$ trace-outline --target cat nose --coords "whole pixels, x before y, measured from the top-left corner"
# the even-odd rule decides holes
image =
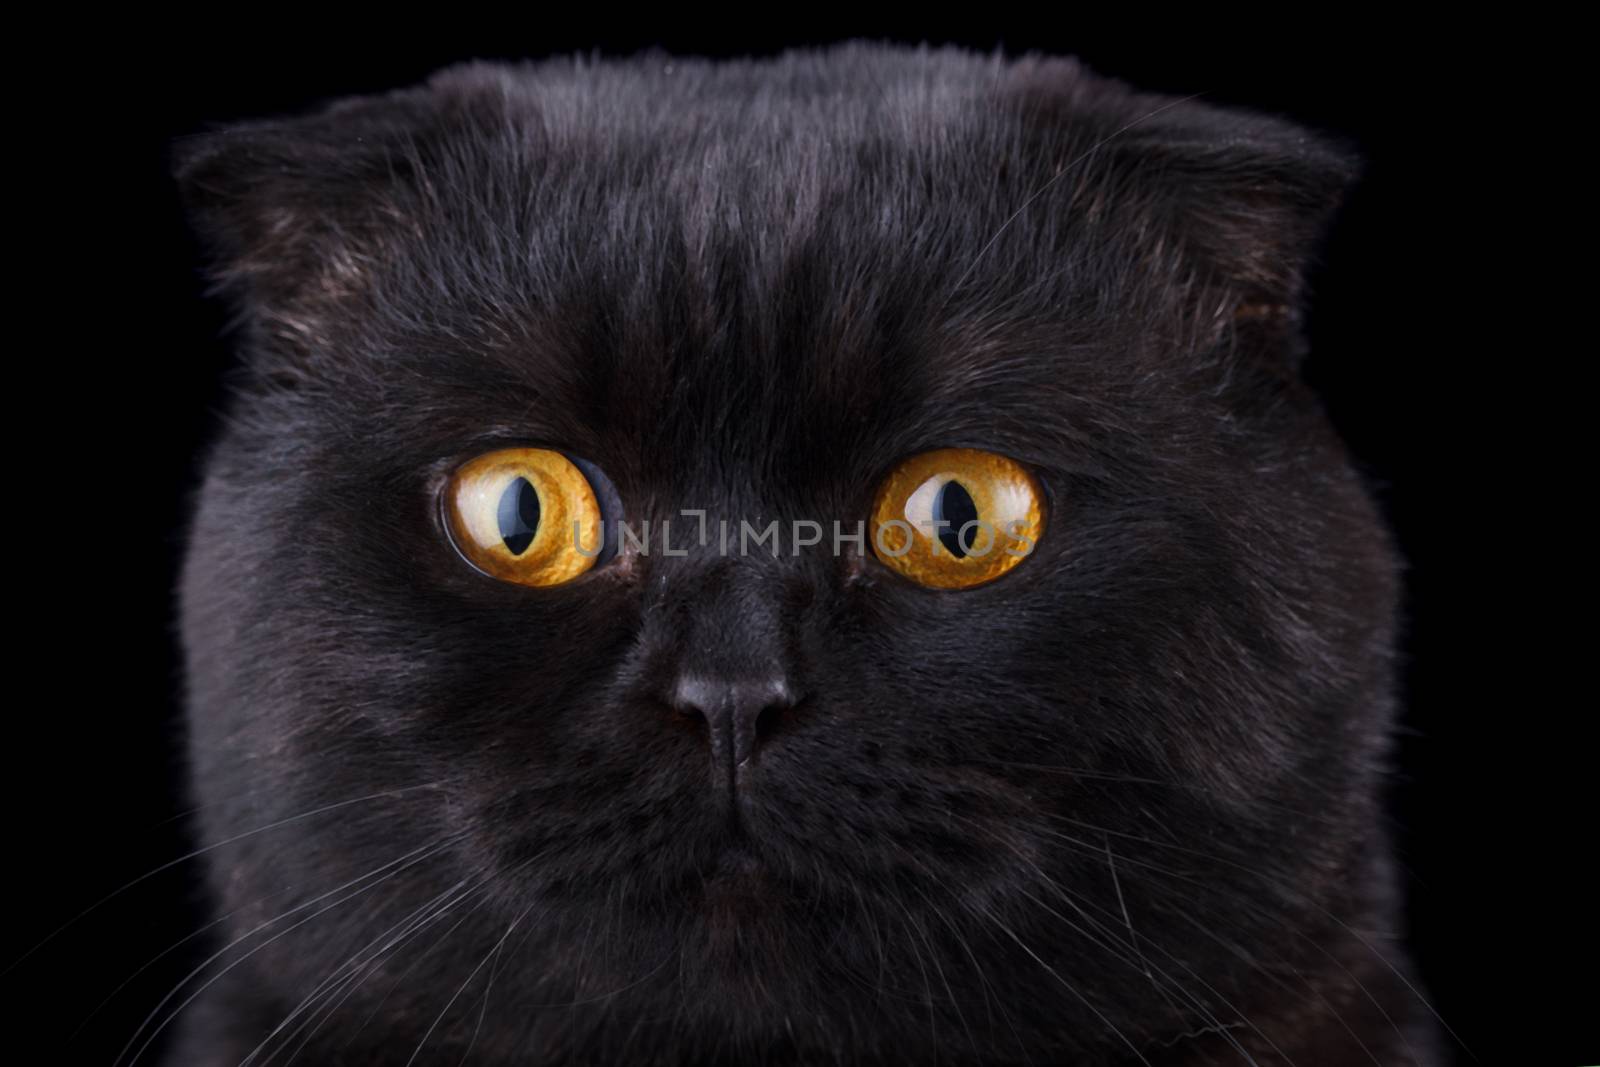
[[[679,679],[672,693],[672,704],[680,713],[701,717],[706,725],[714,772],[729,788],[743,783],[761,738],[770,730],[776,719],[795,704],[795,698],[787,682],[782,678],[728,680],[689,674]]]

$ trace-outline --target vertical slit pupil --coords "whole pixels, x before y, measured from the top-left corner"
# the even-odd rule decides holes
[[[949,524],[938,528],[938,536],[944,547],[956,558],[965,558],[981,531],[975,527],[967,531],[964,543],[961,530],[967,524],[978,520],[978,511],[971,495],[959,482],[952,480],[942,486],[933,503],[933,520]]]
[[[525,478],[519,477],[510,484],[503,493],[498,506],[498,528],[504,543],[512,555],[520,555],[530,546],[535,536],[540,518],[540,506],[538,494],[533,485]]]

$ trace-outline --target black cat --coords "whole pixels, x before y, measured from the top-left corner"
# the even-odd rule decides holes
[[[1355,166],[1344,152],[1282,121],[1129,90],[1065,60],[851,46],[754,63],[661,58],[454,67],[417,89],[339,102],[305,118],[235,125],[179,146],[179,180],[238,319],[244,366],[199,499],[182,591],[194,788],[212,864],[217,953],[134,1041],[176,1018],[176,1064],[993,1064],[1434,1063],[1427,1009],[1407,979],[1379,798],[1391,729],[1397,561],[1370,499],[1297,371],[1303,268]]]

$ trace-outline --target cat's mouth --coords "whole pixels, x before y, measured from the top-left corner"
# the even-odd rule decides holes
[[[741,878],[746,879],[760,877],[762,870],[761,861],[749,847],[742,843],[736,843],[729,846],[721,853],[711,873],[713,878]]]
[[[734,920],[740,920],[764,912],[772,906],[777,888],[767,869],[758,856],[746,845],[737,842],[724,849],[706,875],[703,890],[704,905],[715,915]]]

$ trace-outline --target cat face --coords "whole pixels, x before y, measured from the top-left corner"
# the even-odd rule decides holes
[[[617,63],[455,68],[417,90],[343,103],[312,117],[226,129],[185,148],[179,175],[239,316],[245,366],[199,500],[183,588],[194,775],[206,840],[251,834],[217,855],[212,885],[247,958],[216,989],[250,1007],[231,1025],[269,1047],[315,1016],[317,1041],[623,1060],[808,1055],[960,1060],[988,1048],[1019,1057],[1142,1049],[1246,1015],[1364,892],[1375,844],[1374,783],[1387,721],[1394,563],[1366,496],[1294,369],[1300,270],[1349,166],[1296,129],[1104,83],[1066,62],[848,48],[761,64]],[[1015,567],[971,588],[934,588],[896,569],[871,542],[846,541],[903,463],[946,448],[1002,457],[1038,486],[1039,538]],[[649,551],[625,541],[570,580],[538,587],[496,577],[464,557],[449,491],[477,458],[518,448],[569,458],[608,514],[653,537]],[[777,522],[778,547],[725,548],[717,530]],[[795,546],[795,522],[820,524],[820,544]]]

